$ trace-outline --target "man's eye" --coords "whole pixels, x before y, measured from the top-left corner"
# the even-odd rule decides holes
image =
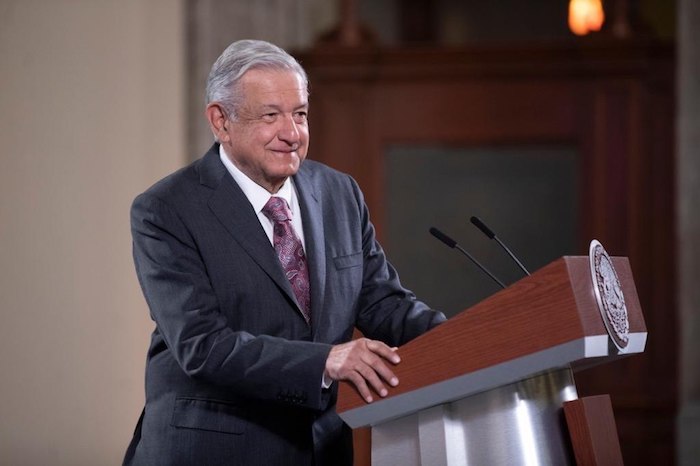
[[[271,113],[267,113],[263,114],[262,118],[264,121],[271,122],[275,121],[277,114],[276,112],[269,112]]]
[[[298,123],[302,123],[307,121],[308,116],[307,112],[299,111],[301,112],[296,112],[294,115],[295,121]]]

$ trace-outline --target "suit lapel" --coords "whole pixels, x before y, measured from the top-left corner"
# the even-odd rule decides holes
[[[263,229],[260,224],[256,213],[240,188],[235,182],[219,159],[217,144],[204,156],[200,169],[200,182],[212,188],[214,192],[208,201],[209,208],[227,230],[246,252],[285,293],[296,306],[300,314],[293,291],[289,282],[285,276],[278,258]]]
[[[322,208],[322,199],[315,186],[308,170],[303,166],[294,177],[296,190],[298,194],[305,239],[305,245],[309,274],[311,297],[312,332],[315,339],[317,331],[316,323],[321,322],[321,315],[324,311],[324,296],[326,272],[325,241]]]

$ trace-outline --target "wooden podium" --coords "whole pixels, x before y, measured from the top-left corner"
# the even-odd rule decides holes
[[[438,327],[400,348],[402,362],[394,369],[401,385],[390,389],[387,397],[367,404],[349,384],[341,383],[337,409],[339,415],[353,428],[370,426],[372,430],[372,465],[377,466],[400,466],[620,464],[622,460],[610,400],[607,396],[578,399],[573,374],[578,370],[644,351],[647,333],[628,260],[620,257],[611,258],[624,295],[629,325],[627,346],[621,351],[613,342],[607,331],[596,298],[589,258],[584,256],[566,256],[558,259],[536,272],[457,315]]]

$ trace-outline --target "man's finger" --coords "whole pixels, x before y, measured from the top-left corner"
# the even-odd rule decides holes
[[[379,363],[373,366],[374,371],[379,374],[380,377],[392,386],[397,386],[399,382],[398,377],[394,373],[383,361],[379,361]]]
[[[353,372],[348,375],[347,379],[351,381],[355,386],[360,394],[367,403],[371,403],[373,400],[371,393],[362,375],[357,372]]]
[[[388,391],[381,380],[376,371],[373,367],[368,365],[363,366],[358,368],[358,371],[364,379],[374,390],[378,394],[382,397],[388,396]]]
[[[395,349],[388,346],[381,342],[373,340],[369,340],[366,347],[374,353],[391,362],[394,364],[398,364],[400,361],[400,357]]]

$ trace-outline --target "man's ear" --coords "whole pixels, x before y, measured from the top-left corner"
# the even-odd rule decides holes
[[[229,123],[229,121],[226,113],[220,104],[216,102],[213,102],[206,106],[205,114],[211,130],[215,138],[219,142],[228,142],[230,138],[226,130]]]

